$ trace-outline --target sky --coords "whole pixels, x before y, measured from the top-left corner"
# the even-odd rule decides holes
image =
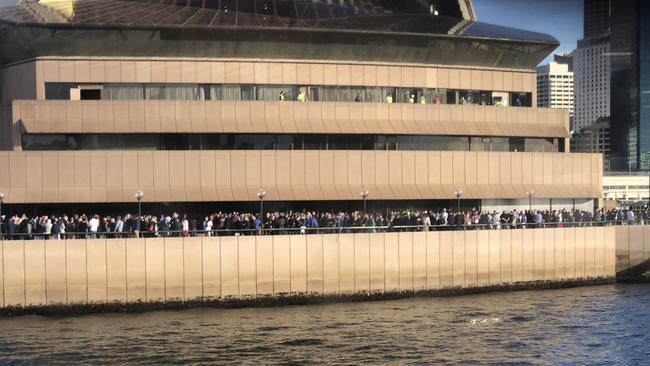
[[[556,52],[569,52],[576,48],[577,40],[582,37],[583,27],[583,19],[582,0],[473,0],[479,21],[551,34],[560,41],[561,45]],[[16,0],[0,0],[0,6],[16,4]],[[542,63],[545,63],[552,59],[551,56]]]
[[[550,34],[559,40],[561,44],[555,53],[569,52],[575,49],[577,45],[577,40],[582,38],[583,30],[583,0],[473,0],[477,16],[479,21],[505,26]],[[551,54],[543,63],[553,60]]]

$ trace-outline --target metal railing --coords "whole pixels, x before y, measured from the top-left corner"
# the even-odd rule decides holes
[[[305,227],[248,229],[230,229],[175,231],[171,230],[111,232],[100,231],[96,232],[87,231],[83,232],[67,232],[58,234],[37,232],[25,233],[2,234],[1,240],[62,240],[85,239],[110,239],[143,238],[190,237],[254,236],[263,235],[297,235],[326,234],[400,232],[453,231],[535,229],[558,228],[595,227],[630,225],[643,225],[650,224],[640,220],[629,221],[623,220],[604,220],[602,221],[572,222],[519,223],[479,224],[447,225],[371,226],[337,227],[319,227],[309,228]]]

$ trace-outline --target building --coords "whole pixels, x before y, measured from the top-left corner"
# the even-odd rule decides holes
[[[571,141],[571,152],[594,153],[598,153],[603,154],[604,165],[604,169],[607,173],[612,170],[611,157],[611,131],[609,118],[601,118],[590,126],[583,129],[573,134]]]
[[[597,38],[610,32],[611,7],[610,0],[584,0],[584,30],[583,34],[585,39],[592,38]]]
[[[567,109],[573,116],[574,92],[574,86],[573,73],[569,69],[569,63],[550,62],[549,64],[537,67],[537,107],[547,107],[557,109]]]
[[[135,190],[144,190],[144,210],[154,213],[172,210],[198,214],[221,209],[249,210],[257,208],[259,188],[264,188],[267,209],[360,209],[360,190],[367,189],[370,210],[455,207],[457,189],[462,188],[461,206],[494,209],[528,206],[527,192],[534,189],[536,202],[544,207],[552,201],[553,208],[590,208],[601,195],[602,157],[597,154],[568,154],[569,111],[536,107],[536,65],[557,47],[558,41],[547,35],[478,23],[470,0],[335,1],[287,0],[252,1],[28,0],[0,11],[0,59],[2,63],[2,140],[0,190],[6,194],[3,210],[16,213],[127,210],[135,206]]]
[[[650,182],[649,177],[645,174],[637,174],[626,172],[628,173],[606,174],[603,178],[603,195],[605,200],[615,202],[618,207],[626,207],[632,205],[639,206],[643,206],[647,205],[650,195]]]
[[[610,117],[610,83],[611,67],[609,55],[611,50],[611,45],[609,35],[595,38],[586,38],[578,41],[578,47],[574,52],[574,123],[573,130],[578,131],[589,126],[600,118]]]
[[[646,1],[633,0],[629,1],[612,3],[611,27],[611,40],[612,48],[611,52],[612,72],[611,80],[612,152],[616,163],[615,168],[621,170],[635,170],[648,171],[650,167],[650,4]]]

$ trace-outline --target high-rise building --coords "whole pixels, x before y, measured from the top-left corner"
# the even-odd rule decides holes
[[[631,0],[622,2],[612,2],[611,31],[611,41],[612,47],[610,56],[612,61],[611,93],[612,155],[616,170],[650,170],[650,2],[642,0]]]
[[[0,60],[2,64],[2,128],[0,147],[0,190],[6,194],[2,212],[14,213],[134,211],[136,190],[143,190],[146,213],[178,211],[198,216],[222,209],[255,210],[259,202],[258,192],[264,187],[265,209],[360,210],[360,191],[368,192],[368,209],[383,212],[397,209],[455,207],[458,191],[464,208],[527,208],[529,191],[534,190],[536,199],[555,208],[589,208],[601,196],[602,158],[599,154],[568,154],[569,111],[536,107],[536,66],[559,45],[556,39],[547,35],[477,22],[470,0],[373,0],[337,1],[303,0],[174,0],[23,0],[17,6],[0,9]]]
[[[605,34],[610,34],[610,25],[611,9],[610,0],[584,0],[584,38],[597,38]]]
[[[546,107],[558,109],[568,109],[573,116],[574,93],[574,73],[569,71],[569,63],[550,62],[549,64],[537,67],[537,103],[538,107]]]

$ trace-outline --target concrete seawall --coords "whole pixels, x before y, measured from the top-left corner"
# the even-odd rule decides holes
[[[82,308],[105,305],[182,303],[193,302],[253,301],[257,299],[339,297],[374,294],[379,297],[402,293],[475,290],[509,287],[520,288],[536,284],[587,283],[613,279],[616,274],[616,241],[625,239],[616,227],[440,232],[349,234],[331,235],[187,238],[28,241],[6,241],[2,242],[1,303],[3,310],[62,308],[72,304]]]

